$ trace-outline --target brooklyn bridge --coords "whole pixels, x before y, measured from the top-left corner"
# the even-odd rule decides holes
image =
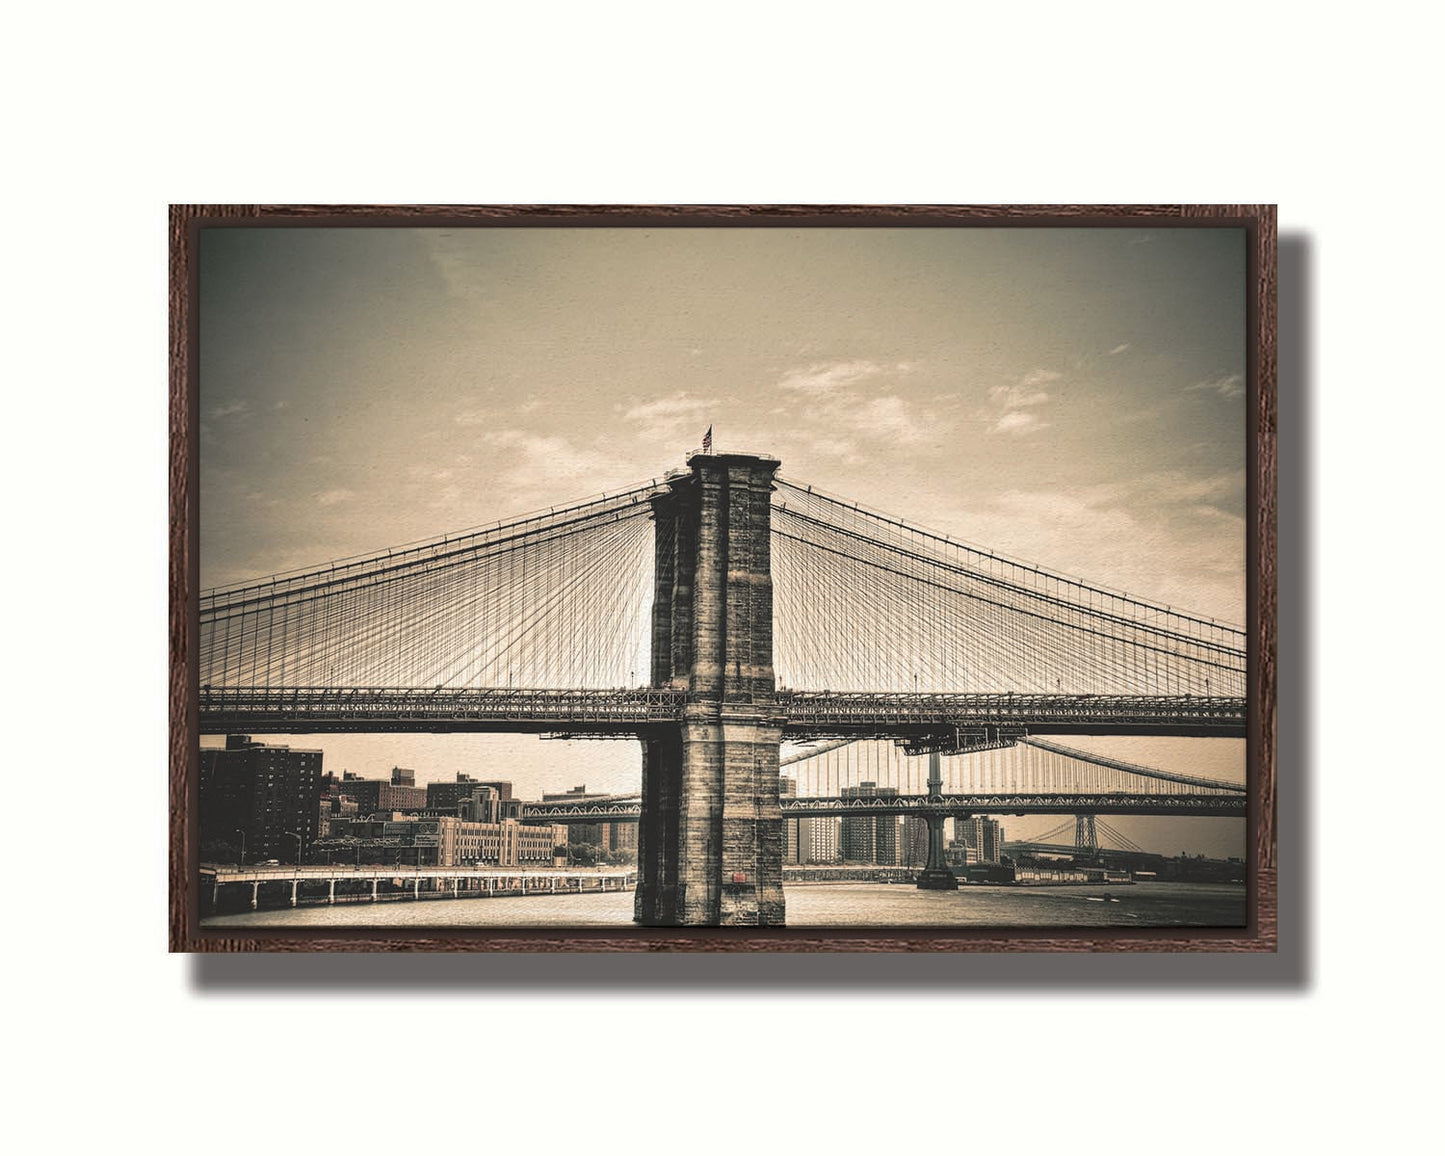
[[[642,744],[642,788],[637,795],[528,806],[524,817],[549,822],[638,821],[639,875],[633,915],[643,925],[782,925],[784,821],[796,817],[875,814],[915,816],[927,822],[930,850],[919,886],[953,886],[942,856],[947,816],[1048,813],[1079,815],[1080,830],[1100,814],[1244,816],[1242,786],[1105,758],[1057,741],[1062,736],[1245,736],[1246,648],[1243,629],[992,553],[777,475],[779,460],[758,454],[697,452],[666,478],[492,526],[201,593],[199,608],[200,727],[203,733],[521,732],[561,738],[633,738]],[[873,795],[844,791],[828,760],[844,749],[889,744],[898,756],[878,763]],[[780,796],[780,770],[799,763],[797,795]]]

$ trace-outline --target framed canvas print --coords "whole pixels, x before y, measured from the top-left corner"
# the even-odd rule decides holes
[[[1274,605],[1274,206],[173,206],[171,217],[171,946],[173,950],[1266,951],[1275,950]]]

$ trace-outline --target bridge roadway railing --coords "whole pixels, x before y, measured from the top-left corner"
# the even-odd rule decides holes
[[[1167,794],[1115,792],[1006,792],[854,798],[796,797],[782,800],[782,815],[787,818],[863,815],[968,815],[984,813],[1003,814],[1071,814],[1082,813],[1133,815],[1244,816],[1246,797],[1233,793]]]
[[[635,734],[657,724],[678,720],[689,696],[685,692],[651,689],[567,690],[486,688],[241,688],[205,686],[200,693],[201,733],[316,733],[347,731],[475,731],[540,732],[575,728],[602,734]]]
[[[903,816],[997,814],[1070,814],[1083,813],[1133,815],[1242,816],[1246,813],[1246,797],[1237,791],[1200,791],[1192,793],[1126,792],[997,792],[960,794],[844,797],[789,796],[779,800],[783,818],[894,815]],[[641,802],[635,796],[570,802],[525,803],[520,814],[524,822],[561,824],[636,821],[641,815]]]
[[[246,688],[205,686],[200,689],[200,720],[202,733],[318,733],[352,731],[480,731],[633,735],[679,720],[692,697],[687,691],[651,688],[585,689],[493,688]],[[1171,696],[853,693],[822,691],[785,691],[760,704],[775,711],[786,737],[935,735],[951,730],[1022,734],[1158,734],[1243,737],[1248,719],[1244,698]]]
[[[927,732],[953,728],[1010,731],[1017,733],[1103,734],[1160,733],[1243,738],[1247,723],[1246,699],[1235,697],[1182,695],[1156,696],[1072,694],[934,694],[789,691],[777,696],[786,713],[785,736]]]

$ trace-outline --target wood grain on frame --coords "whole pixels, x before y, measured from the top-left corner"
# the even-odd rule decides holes
[[[1277,800],[1276,796],[1277,606],[1276,583],[1277,229],[1274,205],[845,206],[841,205],[712,206],[174,205],[170,209],[169,782],[169,948],[189,952],[477,951],[856,952],[1272,952],[1277,950]],[[563,934],[550,930],[439,929],[430,935],[371,928],[299,933],[281,929],[249,937],[200,930],[197,887],[199,724],[193,649],[197,641],[198,435],[196,408],[196,261],[200,226],[394,227],[470,223],[504,227],[622,225],[735,227],[885,225],[892,227],[1047,226],[1127,227],[1144,222],[1161,227],[1215,225],[1244,228],[1248,246],[1248,631],[1250,655],[1248,921],[1245,929],[1112,929],[1060,935],[1049,929],[923,929],[918,931],[706,928],[579,929]]]

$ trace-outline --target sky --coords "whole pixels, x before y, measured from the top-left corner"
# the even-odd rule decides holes
[[[1241,230],[1192,228],[453,228],[437,229],[230,228],[202,232],[200,291],[200,563],[202,588],[365,553],[643,482],[680,466],[711,424],[716,449],[773,453],[783,475],[1017,558],[1239,625],[1245,618],[1245,246]],[[403,764],[427,781],[466,772],[513,779],[522,795],[569,788],[635,790],[640,760],[635,742],[547,742],[524,736],[387,736],[278,737],[327,751],[326,768],[380,776]],[[1079,740],[1072,744],[1175,770],[1243,780],[1245,744],[1230,740]],[[1116,822],[1138,842],[1157,835],[1161,850],[1241,854],[1243,825],[1226,820]],[[1021,834],[1057,822],[1013,819]]]

